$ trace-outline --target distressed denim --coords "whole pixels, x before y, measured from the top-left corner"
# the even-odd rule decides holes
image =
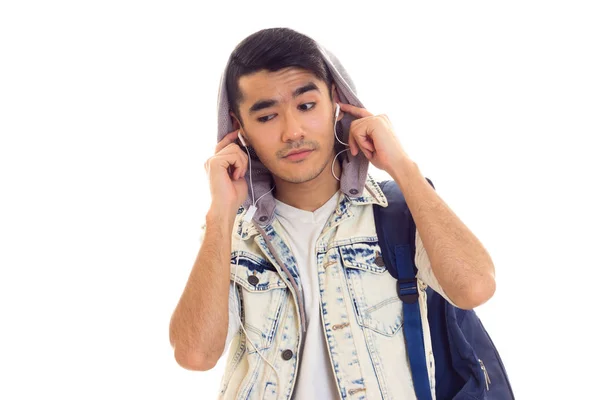
[[[372,177],[368,176],[364,192],[354,199],[342,193],[335,211],[330,217],[317,241],[318,277],[322,308],[322,322],[339,394],[341,399],[415,399],[402,328],[402,306],[396,292],[396,281],[388,272],[382,260],[373,217],[373,204],[387,206],[387,200]],[[301,280],[298,275],[295,258],[281,233],[282,229],[277,220],[264,227],[242,221],[246,211],[240,207],[232,232],[231,281],[234,279],[237,258],[238,265],[236,281],[241,302],[241,315],[248,337],[261,353],[276,369],[279,375],[279,385],[274,371],[247,342],[241,329],[232,340],[220,386],[219,399],[289,399],[293,396],[305,325]],[[432,394],[435,400],[435,369],[427,319],[425,283],[419,280],[421,314]]]

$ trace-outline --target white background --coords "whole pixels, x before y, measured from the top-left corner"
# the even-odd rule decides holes
[[[223,360],[210,372],[190,372],[176,365],[168,338],[168,324],[199,249],[200,224],[211,201],[203,165],[216,145],[216,97],[219,78],[229,53],[242,38],[264,27],[287,26],[314,37],[336,53],[355,81],[360,98],[371,112],[388,114],[405,149],[436,186],[439,194],[482,241],[496,262],[497,294],[477,311],[500,351],[518,399],[597,398],[597,319],[599,212],[597,139],[600,132],[600,15],[593,1],[420,2],[416,5],[372,1],[232,2],[122,1],[4,1],[0,7],[0,268],[0,399],[214,399],[224,366]]]

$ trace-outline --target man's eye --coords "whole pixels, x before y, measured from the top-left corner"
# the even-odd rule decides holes
[[[262,117],[260,117],[257,119],[258,121],[263,123],[268,121],[273,118],[274,118],[274,114],[270,115],[269,115]]]
[[[316,103],[314,102],[310,102],[312,103],[305,103],[300,105],[299,108],[303,111],[307,111],[313,108],[315,108],[314,107]],[[308,108],[304,108],[304,106],[309,106]]]
[[[314,108],[316,104],[316,102],[312,102],[308,103],[304,103],[298,106],[301,111],[308,111]],[[276,116],[275,114],[270,114],[272,115],[269,115],[257,118],[258,121],[262,123],[268,122]]]

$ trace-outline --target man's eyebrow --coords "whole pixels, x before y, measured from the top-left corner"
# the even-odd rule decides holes
[[[263,109],[271,107],[277,104],[279,102],[276,100],[271,99],[267,100],[260,100],[256,102],[250,107],[249,112],[250,115],[259,111]],[[296,89],[291,95],[295,98],[309,91],[315,90],[320,93],[318,86],[314,82],[310,82]]]
[[[315,90],[320,93],[320,91],[316,84],[314,82],[310,82],[298,88],[293,92],[293,96],[294,98],[299,96],[309,91],[314,90]]]

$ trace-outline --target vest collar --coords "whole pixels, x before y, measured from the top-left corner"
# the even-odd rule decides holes
[[[349,206],[363,206],[371,204],[375,204],[384,207],[388,205],[387,199],[375,179],[369,174],[367,174],[364,189],[360,196],[349,196],[342,192],[339,198],[338,203],[334,212],[340,217],[348,212]],[[235,239],[247,240],[251,239],[256,235],[260,233],[254,225],[254,221],[247,223],[242,220],[247,211],[243,206],[238,210],[238,214],[234,225],[235,229]],[[269,226],[267,226],[264,231],[270,231]]]

